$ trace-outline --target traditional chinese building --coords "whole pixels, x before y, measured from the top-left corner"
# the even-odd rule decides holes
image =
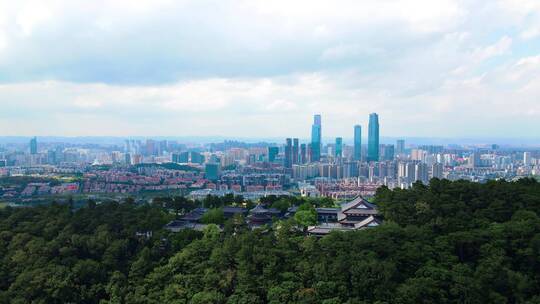
[[[372,227],[376,227],[383,222],[378,218],[379,214],[377,208],[374,204],[370,203],[359,195],[357,198],[347,203],[342,204],[340,208],[316,208],[320,224],[316,226],[312,226],[308,228],[308,233],[315,235],[325,235],[334,230],[349,231]]]

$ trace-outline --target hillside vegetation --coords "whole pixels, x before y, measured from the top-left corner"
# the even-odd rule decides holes
[[[273,227],[251,231],[239,217],[228,221],[221,232],[212,224],[203,232],[186,230],[176,234],[169,233],[162,228],[172,217],[160,206],[110,203],[73,210],[68,206],[55,204],[33,208],[5,208],[0,210],[0,303],[277,303],[540,303],[540,183],[530,178],[515,182],[496,181],[480,184],[461,181],[432,180],[429,186],[418,184],[408,190],[379,189],[374,201],[379,207],[384,217],[384,224],[376,228],[352,232],[334,232],[323,238],[304,236],[292,220],[275,223]]]

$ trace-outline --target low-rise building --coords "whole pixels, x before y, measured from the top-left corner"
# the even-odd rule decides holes
[[[340,208],[316,208],[320,225],[308,227],[308,233],[321,236],[327,234],[333,230],[347,231],[352,230],[356,230],[380,225],[382,222],[378,217],[379,214],[376,206],[363,198],[363,197],[359,196],[357,198],[347,203],[342,204]]]

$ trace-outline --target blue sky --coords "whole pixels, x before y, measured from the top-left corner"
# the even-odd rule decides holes
[[[540,129],[540,2],[532,0],[454,1],[417,0],[251,1],[169,1],[165,0],[111,1],[16,1],[0,0],[0,135],[217,136],[273,137],[286,136],[308,137],[313,113],[323,114],[324,136],[351,137],[354,124],[366,125],[371,112],[380,113],[381,133],[388,136],[449,137],[535,137]]]

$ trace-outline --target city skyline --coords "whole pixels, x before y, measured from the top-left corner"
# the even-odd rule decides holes
[[[372,159],[379,159],[379,150],[372,148],[381,145],[398,142],[405,140],[413,145],[420,144],[462,144],[483,145],[500,144],[508,146],[533,146],[538,146],[538,138],[533,137],[527,138],[519,138],[505,139],[493,137],[477,138],[450,138],[394,136],[380,136],[379,125],[379,114],[370,112],[367,126],[368,134],[362,134],[362,124],[354,124],[352,133],[335,137],[327,136],[323,138],[322,127],[322,114],[313,114],[313,122],[309,136],[300,136],[293,138],[297,141],[303,141],[304,149],[309,150],[315,160],[320,158],[323,144],[328,144],[338,140],[342,142],[353,146],[355,158],[359,158],[358,156],[362,153],[360,148],[365,139],[368,154],[366,157]],[[203,143],[232,140],[237,140],[251,142],[264,142],[273,143],[280,142],[283,137],[255,137],[251,138],[230,136],[204,136],[200,137],[196,136],[142,136],[74,136],[70,137],[54,136],[43,136],[44,138],[55,139],[61,141],[68,139],[85,142],[92,143],[96,140],[100,141],[108,139],[115,141],[126,139],[165,139],[178,140],[179,138],[190,139],[184,141],[188,143]],[[20,143],[26,141],[28,137],[31,142],[35,142],[37,136],[0,136],[0,143]],[[299,152],[300,147],[297,142],[296,148]],[[10,139],[17,139],[11,142]],[[524,143],[519,141],[524,139]],[[319,147],[314,149],[311,147]]]
[[[478,3],[446,0],[438,2],[411,0],[381,4],[377,1],[296,1],[292,3],[281,1],[223,1],[218,4],[202,1],[138,1],[134,3],[99,1],[90,3],[77,1],[0,1],[0,135],[22,136],[224,136],[257,137],[306,136],[305,127],[313,113],[323,114],[325,123],[324,138],[344,136],[354,124],[368,125],[359,118],[375,111],[387,119],[382,135],[405,137],[534,137],[540,127],[540,30],[540,6],[531,0],[503,0]]]

